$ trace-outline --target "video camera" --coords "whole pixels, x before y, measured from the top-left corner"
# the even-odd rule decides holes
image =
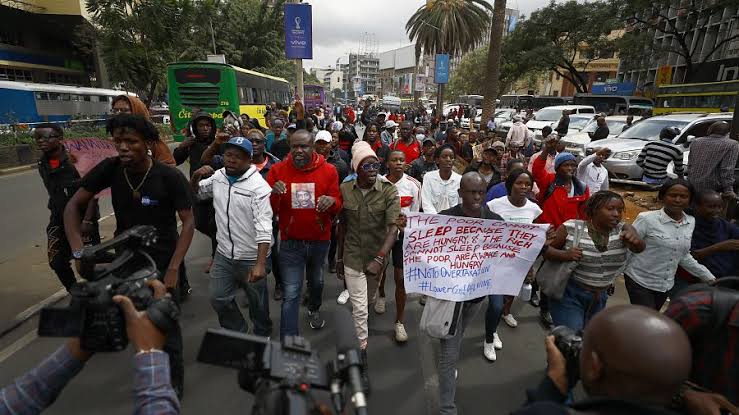
[[[111,352],[124,350],[128,344],[125,319],[122,311],[113,300],[114,295],[128,296],[138,310],[146,310],[148,316],[159,329],[166,333],[175,324],[179,316],[179,310],[173,301],[169,298],[154,299],[151,290],[145,283],[159,277],[155,261],[142,249],[156,243],[156,231],[154,227],[141,225],[127,230],[111,240],[101,244],[85,248],[81,257],[82,275],[88,280],[76,283],[70,288],[71,300],[69,306],[60,308],[46,307],[41,310],[38,332],[38,336],[59,337],[79,337],[84,350],[92,352]]]
[[[579,381],[580,375],[580,369],[579,364],[582,347],[582,332],[578,332],[567,326],[557,326],[551,330],[550,335],[554,336],[555,345],[565,358],[566,362],[566,369],[568,380],[568,385],[572,388]]]
[[[204,336],[197,358],[199,362],[237,369],[239,386],[246,391],[255,394],[255,401],[251,414],[256,415],[271,415],[275,414],[298,415],[322,413],[320,406],[311,392],[315,389],[330,391],[332,407],[337,414],[345,413],[344,386],[349,383],[353,405],[357,414],[367,415],[367,406],[364,392],[368,386],[361,383],[359,348],[350,314],[345,308],[338,308],[335,315],[337,324],[337,358],[325,365],[321,363],[318,353],[312,350],[309,341],[297,336],[286,336],[282,342],[271,341],[267,338],[223,329],[209,329]]]

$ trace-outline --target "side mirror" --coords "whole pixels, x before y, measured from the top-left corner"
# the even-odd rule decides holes
[[[690,143],[697,137],[693,135],[689,135],[687,138],[687,143]]]

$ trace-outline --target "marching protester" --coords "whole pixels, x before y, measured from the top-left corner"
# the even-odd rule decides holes
[[[403,121],[400,126],[400,138],[390,145],[390,149],[402,151],[405,155],[405,162],[408,166],[421,156],[421,144],[413,134],[413,125],[411,121]]]
[[[576,261],[561,298],[549,297],[549,309],[555,326],[563,325],[577,331],[585,327],[595,314],[605,308],[607,299],[616,279],[620,275],[627,260],[627,250],[636,253],[642,252],[646,245],[632,225],[623,222],[624,201],[619,194],[609,191],[600,191],[593,194],[586,203],[585,208],[586,220],[570,219],[557,229],[556,236],[544,253],[545,260],[559,262]],[[547,278],[552,276],[545,273],[540,277]]]
[[[387,146],[392,145],[395,141],[395,131],[398,125],[394,120],[390,119],[385,122],[383,130],[380,136],[383,144]]]
[[[610,131],[605,118],[601,116],[596,118],[596,124],[597,126],[595,132],[589,132],[588,134],[592,142],[608,138]],[[560,136],[564,136],[564,134],[560,134]]]
[[[478,172],[485,181],[488,189],[494,185],[500,183],[502,179],[502,175],[498,166],[497,157],[498,159],[497,150],[491,147],[483,150],[481,161],[474,160],[466,169],[465,173],[473,171]]]
[[[388,174],[384,178],[396,186],[399,198],[402,215],[419,211],[421,206],[421,183],[403,172],[406,164],[405,153],[399,150],[391,150],[387,163]],[[408,337],[404,324],[404,313],[406,302],[406,295],[403,276],[403,233],[401,230],[392,248],[392,262],[395,285],[396,316],[395,325],[395,339],[399,342],[406,342]],[[385,280],[388,272],[383,272],[378,291],[379,295],[375,303],[375,312],[381,314],[385,312]]]
[[[584,158],[578,165],[576,177],[586,185],[592,194],[602,190],[609,190],[609,181],[608,172],[603,164],[611,155],[611,150],[607,148],[599,148],[595,153]]]
[[[112,135],[119,155],[102,161],[83,178],[79,189],[66,206],[64,213],[64,225],[74,259],[79,260],[82,255],[81,212],[95,195],[106,188],[110,188],[113,207],[116,218],[116,235],[137,225],[151,225],[157,229],[157,244],[143,248],[155,262],[166,287],[173,292],[173,299],[179,302],[178,281],[179,269],[192,240],[194,229],[190,187],[184,176],[176,169],[153,160],[147,153],[160,137],[157,128],[143,117],[135,115],[119,115],[108,120],[106,131]],[[184,389],[184,369],[181,327],[177,324],[168,333],[164,350],[169,354],[172,385],[181,399]],[[177,217],[182,221],[181,234],[177,230]]]
[[[518,148],[522,148],[527,146],[528,142],[531,133],[524,123],[521,116],[517,114],[513,116],[513,124],[510,128],[506,137],[505,143],[505,147],[510,149],[512,145]]]
[[[456,367],[461,349],[461,345],[465,330],[480,309],[483,297],[475,299],[463,302],[457,327],[453,337],[446,339],[440,339],[440,350],[438,366],[439,380],[439,398],[440,414],[451,415],[458,413],[455,401],[457,377],[458,373]],[[460,203],[450,208],[439,211],[441,215],[488,219],[503,220],[501,216],[490,211],[484,202],[486,191],[486,184],[478,172],[469,172],[462,177],[458,191]]]
[[[674,163],[673,173],[681,178],[684,172],[683,165],[683,149],[678,145],[673,144],[672,141],[676,136],[680,134],[680,130],[675,127],[665,127],[660,131],[659,140],[649,141],[642,149],[636,160],[636,164],[643,169],[643,181],[648,184],[655,185],[660,185],[668,179],[667,168],[671,162]]]
[[[703,281],[711,281],[716,278],[705,266],[700,264],[690,253],[692,235],[695,228],[695,218],[685,213],[693,199],[693,187],[684,179],[669,179],[659,188],[658,197],[664,207],[659,210],[640,213],[632,225],[645,242],[647,247],[640,253],[631,255],[624,271],[626,287],[631,303],[660,310],[667,298],[668,292],[673,286],[677,267],[680,266],[688,272]]]
[[[133,114],[142,116],[151,121],[150,113],[145,103],[135,96],[124,95],[120,95],[113,98],[111,112],[113,115],[124,114]],[[172,152],[164,141],[159,140],[157,144],[151,148],[151,154],[153,159],[161,162],[166,165],[175,166],[176,162]]]
[[[314,329],[320,329],[326,324],[319,311],[322,303],[323,279],[323,269],[330,243],[332,222],[342,207],[342,200],[338,185],[338,174],[335,167],[326,161],[324,157],[316,153],[314,140],[310,133],[300,129],[289,137],[290,152],[286,159],[274,165],[267,175],[267,181],[273,189],[271,200],[273,211],[278,218],[280,233],[280,269],[284,296],[281,313],[280,337],[299,335],[298,318],[301,293],[304,279],[308,280],[309,295],[308,312],[309,326]]]
[[[270,124],[270,128],[266,134],[266,150],[271,151],[273,145],[278,141],[287,139],[287,132],[284,128],[285,125],[283,120],[279,118],[273,118]]]
[[[410,163],[410,167],[407,173],[418,181],[423,183],[424,175],[428,172],[433,171],[438,169],[435,161],[434,154],[436,150],[436,142],[434,138],[424,136],[422,140],[422,155]]]
[[[380,276],[386,265],[386,259],[397,239],[398,233],[397,221],[400,215],[400,203],[396,186],[378,175],[381,163],[368,142],[359,140],[352,148],[352,168],[357,174],[357,178],[340,185],[343,202],[343,208],[340,215],[338,230],[338,240],[336,273],[339,279],[345,279],[350,296],[353,317],[362,355],[363,367],[362,376],[368,381],[367,369],[368,325],[368,306],[375,302]]]
[[[438,170],[427,172],[423,177],[422,193],[421,197],[423,212],[426,213],[434,214],[454,206],[459,202],[459,194],[458,192],[461,176],[452,170],[452,168],[456,154],[453,147],[449,144],[445,144],[435,150],[434,157]]]
[[[739,157],[739,142],[729,137],[731,126],[726,122],[720,121],[712,124],[709,128],[707,136],[694,140],[690,145],[689,163],[690,171],[688,178],[695,189],[701,189],[714,190],[720,192],[726,200],[737,199],[734,191],[735,173],[734,173]]]
[[[382,139],[380,139],[380,131],[379,124],[371,121],[366,127],[363,138],[363,140],[369,144],[382,166],[381,167],[380,174],[385,174],[385,161],[390,150],[388,145],[384,143]],[[354,149],[353,144],[351,148],[352,162],[354,161],[353,155]]]
[[[34,128],[33,132],[34,140],[42,154],[38,164],[38,170],[48,195],[47,207],[50,212],[49,224],[46,229],[48,263],[64,287],[68,292],[76,280],[75,274],[70,264],[72,253],[69,242],[65,234],[64,217],[64,211],[67,204],[79,187],[81,177],[63,144],[64,134],[63,130],[58,124],[42,123]],[[100,243],[100,238],[98,224],[99,212],[97,198],[92,197],[79,214],[82,219],[81,228],[84,245],[94,245]]]
[[[247,333],[247,325],[235,300],[238,289],[244,287],[248,300],[249,313],[254,326],[254,333],[261,336],[270,337],[272,325],[269,315],[269,299],[265,275],[269,273],[269,253],[272,242],[272,211],[269,198],[272,190],[251,162],[253,150],[252,142],[245,137],[233,137],[226,143],[223,158],[224,167],[215,172],[211,166],[204,165],[193,174],[191,181],[194,190],[199,198],[212,200],[216,214],[218,247],[209,279],[210,302],[217,314],[221,326],[227,329]]]

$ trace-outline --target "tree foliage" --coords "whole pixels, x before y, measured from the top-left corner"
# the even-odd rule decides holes
[[[532,70],[552,70],[572,83],[578,92],[587,92],[588,81],[582,72],[591,61],[599,60],[599,51],[612,51],[615,47],[615,42],[609,35],[615,29],[619,28],[618,9],[615,3],[597,2],[582,3],[572,0],[562,3],[551,3],[547,6],[532,13],[530,18],[520,23],[514,31],[507,39],[508,50],[504,50],[503,54],[516,71],[523,74]],[[593,51],[590,58],[583,61],[578,60],[577,51],[584,48]]]
[[[678,81],[689,82],[707,60],[715,59],[720,50],[739,38],[739,32],[719,31],[719,26],[709,24],[722,16],[726,9],[735,10],[739,7],[739,0],[684,0],[677,2],[670,0],[620,0],[619,16],[626,29],[624,36],[619,40],[619,47],[621,51],[622,67],[627,70],[652,66],[669,54],[677,54],[686,65],[685,78]],[[712,47],[702,50],[701,46],[706,38],[717,40],[711,43]],[[665,36],[672,41],[664,41],[655,38],[654,34]]]

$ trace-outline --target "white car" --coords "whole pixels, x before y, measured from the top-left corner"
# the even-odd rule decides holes
[[[587,124],[578,132],[573,133],[569,133],[560,140],[566,145],[566,151],[571,153],[578,157],[584,157],[586,152],[586,146],[591,142],[590,133],[596,132],[597,124],[595,118],[591,117]],[[606,120],[609,130],[609,134],[607,138],[613,138],[622,132],[625,125],[627,116],[620,116],[607,116]],[[640,117],[634,117],[634,123],[642,118]]]
[[[534,135],[534,142],[537,147],[541,146],[542,135],[541,132],[544,127],[548,126],[555,128],[562,116],[562,110],[570,110],[571,119],[573,114],[595,114],[595,110],[593,106],[575,105],[561,105],[557,106],[552,106],[543,108],[533,114],[532,119],[525,124]]]
[[[480,126],[482,111],[482,109],[478,109],[477,108],[476,113],[472,127],[476,126]],[[469,129],[471,128],[470,123],[470,119],[467,117],[463,116],[460,122],[460,124],[461,128],[465,129]]]

